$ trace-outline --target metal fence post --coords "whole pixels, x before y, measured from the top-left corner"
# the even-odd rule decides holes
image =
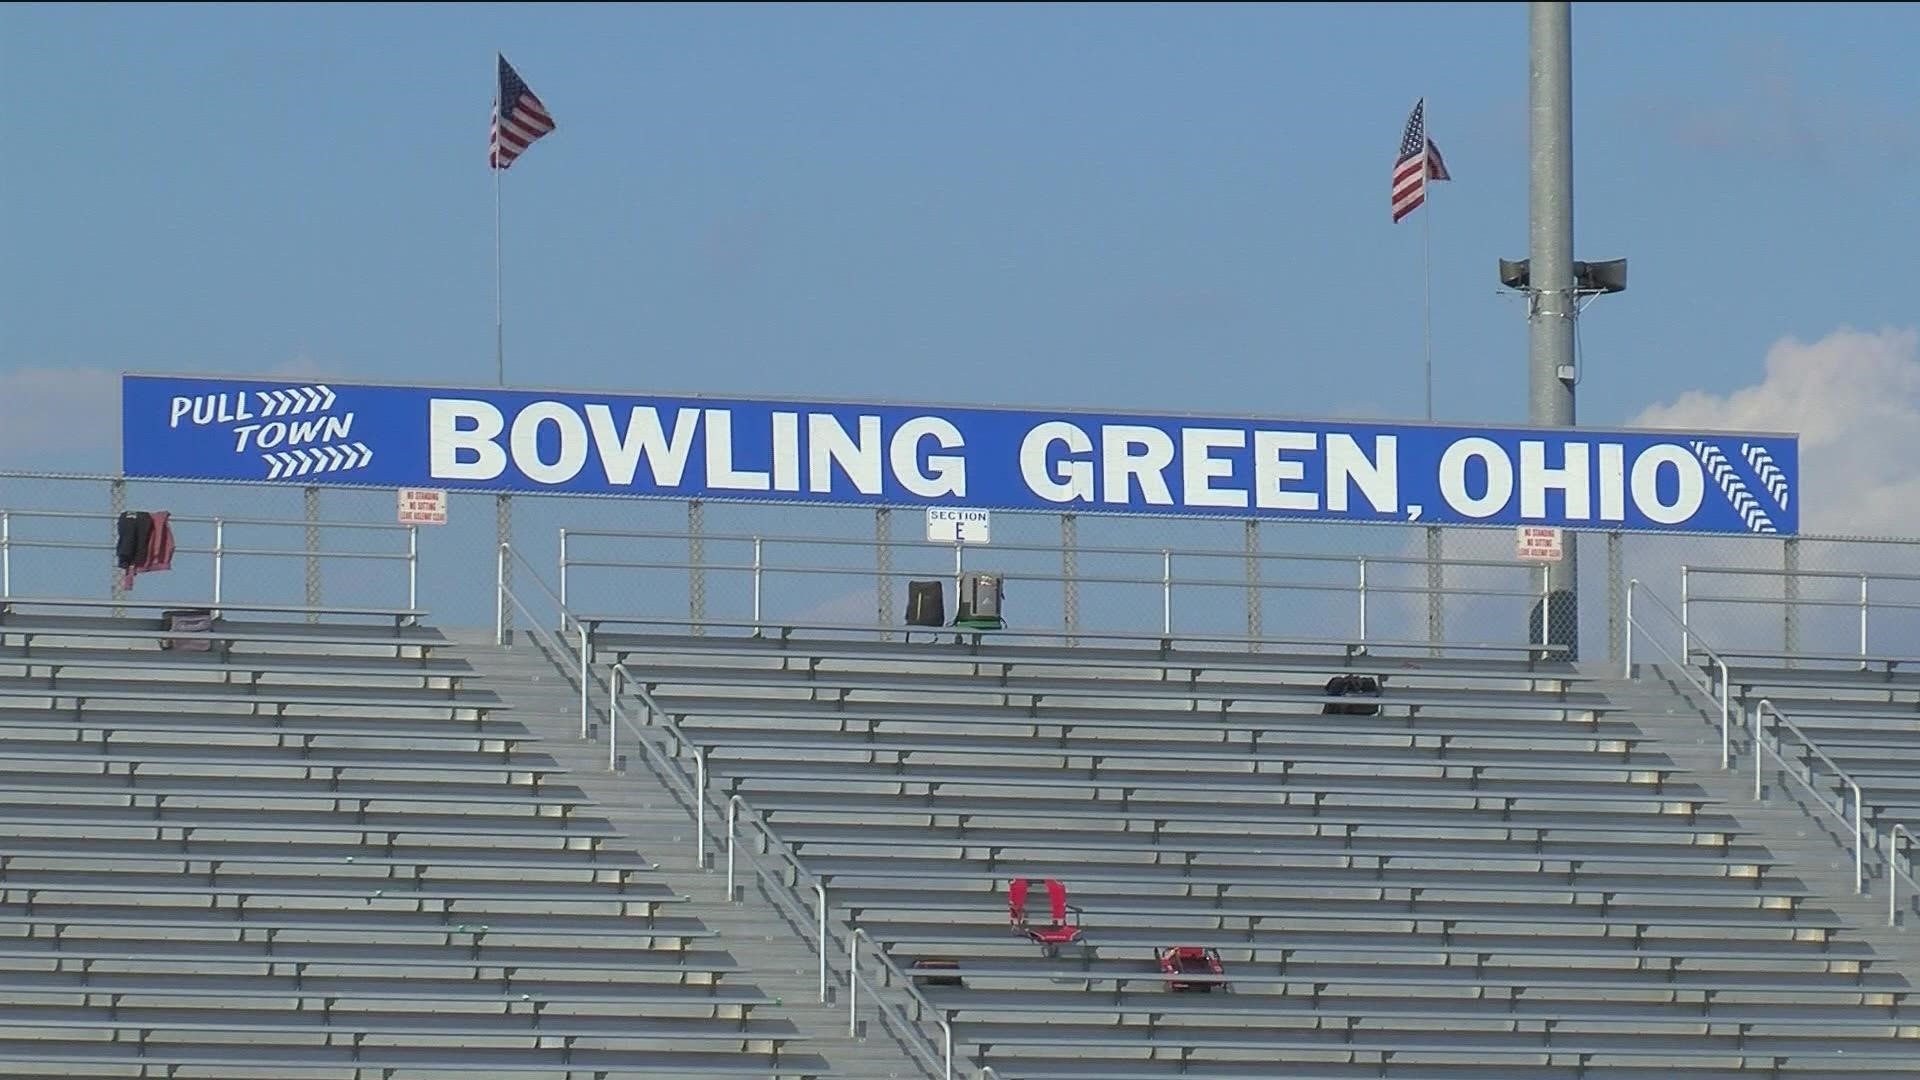
[[[496,550],[503,550],[501,545],[511,545],[513,537],[512,516],[512,495],[501,494],[496,496]],[[512,604],[502,604],[497,618],[496,635],[500,645],[512,642],[514,613]],[[513,568],[511,559],[503,555],[498,568],[499,587],[504,591],[511,589]]]
[[[1258,519],[1248,519],[1244,524],[1245,569],[1247,584],[1247,631],[1250,652],[1258,652],[1259,640],[1263,635],[1263,620],[1261,580],[1260,539]]]
[[[1783,651],[1790,655],[1799,652],[1799,626],[1798,603],[1799,597],[1800,543],[1797,537],[1787,537],[1782,542],[1783,592]],[[1788,666],[1793,666],[1795,661],[1790,658],[1786,661]]]
[[[111,519],[109,523],[110,537],[110,544],[117,543],[118,518],[127,511],[126,484],[124,478],[115,477],[109,483]],[[115,600],[125,599],[126,591],[124,575],[115,567],[110,567],[111,577],[110,581],[111,597]],[[113,616],[120,617],[126,613],[123,608],[116,606],[112,611]]]
[[[1162,583],[1163,617],[1163,634],[1172,635],[1173,618],[1172,609],[1172,551],[1163,548],[1162,553],[1163,570]]]
[[[1361,555],[1358,559],[1358,640],[1363,646],[1367,640],[1368,625],[1367,596],[1367,559]]]
[[[1859,611],[1859,647],[1864,669],[1866,658],[1869,654],[1869,588],[1870,576],[1866,572],[1860,573]]]
[[[1622,660],[1625,629],[1625,619],[1623,608],[1626,589],[1623,567],[1623,532],[1613,531],[1606,534],[1606,559],[1608,579],[1608,659],[1615,662]]]
[[[321,604],[320,532],[319,487],[312,485],[303,487],[303,503],[305,526],[305,604],[310,609],[317,608]],[[320,620],[317,611],[308,610],[306,617],[307,622],[316,623]]]
[[[212,598],[217,608],[223,597],[224,527],[224,520],[216,517],[214,521]]]
[[[706,586],[704,568],[704,505],[701,500],[693,499],[688,502],[689,603],[690,630],[693,635],[703,635],[706,603]]]
[[[891,512],[889,508],[882,507],[875,510],[874,521],[877,613],[879,626],[883,627],[882,640],[891,641],[894,636],[891,626],[891,614],[893,609],[891,565]]]
[[[1060,523],[1061,547],[1062,552],[1063,622],[1066,643],[1069,647],[1079,644],[1074,633],[1078,626],[1077,535],[1077,515],[1070,513],[1062,513]]]
[[[0,507],[0,598],[10,597],[12,593],[11,586],[11,524],[10,511]]]
[[[1426,526],[1425,531],[1427,570],[1427,629],[1428,641],[1437,645],[1444,641],[1443,543],[1441,529],[1436,526]]]

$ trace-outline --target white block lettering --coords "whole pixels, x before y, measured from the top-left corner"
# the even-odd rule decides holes
[[[1340,432],[1328,433],[1326,447],[1327,485],[1327,506],[1330,511],[1343,512],[1348,509],[1349,484],[1356,486],[1376,512],[1398,513],[1397,454],[1397,435],[1375,435],[1374,457],[1369,459],[1351,434]]]
[[[1285,431],[1255,431],[1254,443],[1255,504],[1257,508],[1296,511],[1317,511],[1320,505],[1319,493],[1311,491],[1286,490],[1283,485],[1304,479],[1305,465],[1301,460],[1282,458],[1283,451],[1310,452],[1317,448],[1318,436],[1309,432]]]
[[[1092,450],[1092,443],[1085,431],[1076,425],[1062,421],[1048,421],[1033,427],[1023,439],[1020,449],[1020,469],[1030,491],[1044,499],[1056,503],[1093,501],[1094,495],[1093,463],[1089,460],[1061,459],[1052,475],[1047,469],[1048,449],[1055,443],[1064,443],[1069,454],[1086,454]]]
[[[670,442],[663,429],[658,410],[653,406],[631,407],[624,432],[616,430],[610,407],[603,404],[588,404],[585,408],[587,419],[603,470],[612,486],[628,486],[632,484],[641,456],[646,458],[656,486],[666,488],[678,486],[681,482],[699,418],[699,410],[677,409],[674,429]]]
[[[578,474],[588,458],[588,431],[578,414],[564,404],[552,401],[538,401],[524,408],[514,419],[510,437],[511,452],[516,468],[536,483],[551,485],[565,483]],[[559,436],[556,457],[550,462],[542,458],[539,447],[540,427],[548,423],[553,424]]]
[[[1704,494],[1704,475],[1699,461],[1686,449],[1672,444],[1654,445],[1637,457],[1632,468],[1631,491],[1634,504],[1641,514],[1656,524],[1669,525],[1680,524],[1690,519],[1699,508]],[[1664,465],[1673,466],[1677,481],[1674,502],[1661,503],[1658,490],[1659,469]]]
[[[733,465],[733,445],[730,411],[722,409],[708,409],[704,411],[707,481],[708,488],[736,490],[765,491],[770,489],[769,474],[765,471],[751,470],[736,470]]]
[[[435,398],[429,404],[429,472],[435,478],[480,481],[496,479],[505,471],[508,457],[497,441],[504,428],[504,418],[498,409],[485,401]]]
[[[1559,469],[1545,465],[1545,441],[1524,439],[1520,444],[1520,515],[1528,519],[1546,518],[1546,492],[1550,487],[1564,492],[1564,520],[1580,521],[1590,518],[1589,447],[1585,442],[1568,442],[1563,445],[1564,461]]]
[[[838,465],[860,493],[879,496],[882,490],[881,452],[882,448],[881,423],[879,416],[860,416],[858,442],[850,437],[837,418],[829,414],[814,413],[808,415],[808,490],[815,493],[830,493],[833,489],[832,466]]]
[[[1513,469],[1511,461],[1499,445],[1485,438],[1470,437],[1456,441],[1444,452],[1439,467],[1439,485],[1443,498],[1457,512],[1469,518],[1486,518],[1498,513],[1506,506],[1513,492]],[[1485,490],[1478,498],[1468,493],[1466,481],[1466,464],[1473,459],[1484,461],[1487,474]]]
[[[1102,485],[1103,501],[1109,504],[1129,504],[1132,494],[1129,478],[1138,481],[1144,503],[1170,506],[1173,501],[1162,472],[1172,462],[1175,452],[1173,440],[1163,431],[1152,427],[1129,425],[1105,425],[1101,433],[1103,466]]]
[[[1624,498],[1626,483],[1624,460],[1624,447],[1616,443],[1603,443],[1598,446],[1599,519],[1603,521],[1619,522],[1624,520]]]
[[[947,496],[965,497],[966,491],[965,457],[958,455],[928,455],[926,462],[929,472],[922,473],[919,462],[919,445],[924,438],[933,437],[942,449],[956,449],[964,446],[964,438],[952,423],[940,417],[922,416],[905,421],[893,435],[890,446],[890,465],[895,478],[909,493],[928,498]]]
[[[1235,489],[1222,490],[1212,487],[1212,480],[1231,477],[1233,462],[1212,456],[1214,450],[1243,448],[1246,444],[1245,431],[1232,429],[1187,428],[1182,430],[1182,476],[1184,505],[1191,507],[1213,507],[1244,508],[1248,503],[1247,491]]]

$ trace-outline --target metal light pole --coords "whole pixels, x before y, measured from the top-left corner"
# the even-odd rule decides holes
[[[1572,427],[1575,423],[1574,320],[1578,315],[1573,262],[1573,203],[1571,85],[1571,16],[1568,2],[1532,2],[1529,11],[1530,49],[1529,92],[1530,165],[1529,291],[1530,371],[1529,420],[1537,427]],[[1542,615],[1545,641],[1577,650],[1578,611],[1576,537],[1570,529],[1563,537],[1564,559],[1547,565],[1547,594]]]

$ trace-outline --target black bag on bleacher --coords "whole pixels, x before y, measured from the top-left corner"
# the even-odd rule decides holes
[[[908,585],[908,600],[906,616],[906,625],[926,627],[941,627],[945,624],[943,582],[937,580],[925,581],[910,581]]]
[[[1380,693],[1379,683],[1373,677],[1348,674],[1332,677],[1325,686],[1325,694],[1337,697],[1362,696],[1378,697]],[[1323,714],[1360,715],[1376,715],[1379,711],[1379,704],[1358,702],[1328,702],[1323,707]]]

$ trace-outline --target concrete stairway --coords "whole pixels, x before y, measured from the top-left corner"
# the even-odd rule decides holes
[[[814,926],[797,926],[762,893],[756,877],[740,868],[741,902],[727,902],[724,840],[708,845],[709,870],[696,868],[692,810],[655,774],[640,751],[623,744],[624,771],[608,771],[603,686],[596,683],[591,692],[593,740],[579,739],[580,690],[570,668],[558,665],[535,643],[524,638],[511,648],[499,648],[485,635],[448,631],[459,645],[448,653],[470,662],[513,709],[512,715],[540,737],[539,747],[569,769],[567,780],[581,787],[632,846],[660,866],[663,882],[691,899],[691,912],[721,935],[716,944],[749,969],[752,982],[777,998],[808,1041],[808,1049],[828,1059],[837,1080],[918,1080],[929,1075],[863,1006],[862,1038],[849,1037],[842,954],[831,955],[830,1003],[818,1002],[818,955],[813,945]],[[709,835],[724,835],[724,821],[708,817]],[[969,1075],[956,1064],[956,1076]]]
[[[1680,674],[1656,665],[1639,665],[1637,680],[1605,679],[1594,686],[1624,708],[1619,717],[1633,721],[1650,739],[1647,749],[1662,751],[1690,771],[1687,777],[1724,801],[1721,809],[1739,818],[1746,836],[1770,849],[1782,862],[1782,870],[1823,891],[1817,900],[1847,920],[1846,936],[1869,943],[1881,956],[1877,969],[1897,971],[1920,985],[1920,919],[1916,919],[1911,897],[1903,895],[1901,927],[1888,927],[1886,868],[1870,841],[1865,858],[1865,894],[1855,894],[1852,831],[1811,800],[1800,785],[1779,775],[1777,763],[1770,758],[1762,772],[1763,801],[1754,800],[1752,747],[1744,719],[1736,712],[1733,720],[1731,768],[1722,770],[1718,703],[1708,703]]]

